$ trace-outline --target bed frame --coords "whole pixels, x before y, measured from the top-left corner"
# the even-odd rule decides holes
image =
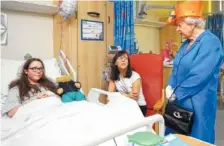
[[[145,119],[138,123],[136,123],[133,125],[129,127],[124,127],[118,131],[110,133],[110,135],[106,135],[100,139],[92,139],[92,141],[88,141],[82,146],[98,145],[103,143],[107,141],[115,138],[124,134],[140,128],[146,126],[149,131],[153,129],[153,127],[152,127],[154,123],[159,123],[159,128],[158,135],[162,137],[164,137],[165,131],[165,127],[164,118],[159,114],[155,114],[155,115],[147,117]],[[68,58],[62,50],[60,50],[60,54],[58,58],[59,67],[61,68],[62,74],[70,74],[67,69],[66,66],[67,65],[73,77],[73,80],[76,81],[77,79],[77,75]],[[90,91],[88,97],[91,93],[92,92],[96,92],[100,95],[101,94],[109,94],[106,91],[94,88],[93,87]],[[99,101],[98,96],[96,100],[94,102],[102,105]],[[90,99],[94,100],[93,98]],[[92,102],[94,101],[89,101]]]
[[[82,146],[89,146],[91,145],[96,146],[101,144],[109,140],[114,139],[117,137],[142,127],[147,126],[147,129],[149,132],[151,128],[152,130],[152,124],[159,122],[159,136],[164,137],[165,130],[164,121],[163,117],[161,115],[157,114],[152,116],[147,117],[143,120],[138,123],[135,124],[129,127],[125,127],[116,132],[112,132],[108,135],[106,135],[100,139],[92,139],[91,141],[85,142],[87,143]]]
[[[165,126],[163,117],[161,115],[157,114],[155,114],[155,115],[144,118],[143,120],[128,127],[124,127],[121,129],[117,131],[112,132],[108,135],[106,135],[100,139],[93,139],[90,141],[86,141],[86,143],[82,146],[99,145],[103,143],[112,139],[117,139],[115,138],[124,134],[135,130],[146,126],[148,131],[152,131],[153,129],[152,127],[154,123],[159,123],[159,130],[158,135],[162,137],[164,137],[165,130]],[[77,75],[68,58],[62,50],[61,49],[58,58],[57,56],[57,61],[63,75],[67,74],[72,76],[74,81],[78,80],[77,79]],[[108,96],[109,92],[104,91],[104,90],[93,88],[92,88],[89,93],[87,99],[87,101],[97,103],[101,105],[103,104],[99,102],[99,96],[89,98],[90,96],[93,92],[98,93],[98,95],[102,94],[106,94]],[[24,57],[31,54],[27,54],[23,57],[26,58]],[[33,56],[28,56],[31,57]]]
[[[86,141],[86,143],[82,146],[89,146],[91,145],[96,146],[101,144],[109,140],[114,139],[115,141],[116,137],[118,137],[122,135],[135,130],[146,126],[146,130],[148,131],[152,131],[155,133],[154,129],[153,131],[153,126],[156,122],[157,123],[159,124],[159,128],[158,135],[162,137],[164,137],[165,131],[165,124],[163,116],[159,114],[157,114],[147,117],[146,116],[143,120],[128,127],[122,127],[120,130],[112,132],[108,135],[106,135],[103,137],[99,139],[93,139],[90,141]],[[91,88],[90,92],[88,93],[87,100],[88,102],[97,103],[97,104],[102,105],[103,104],[99,102],[99,98],[101,94],[107,95],[108,98],[113,98],[111,93],[100,89],[95,88]]]
[[[77,81],[77,74],[72,66],[72,65],[68,58],[62,50],[60,50],[59,53],[58,60],[58,64],[62,72],[62,74],[67,74],[72,76],[73,77],[73,81]],[[68,69],[66,67],[67,65]]]
[[[164,137],[165,131],[165,126],[164,119],[160,114],[156,114],[145,118],[144,120],[129,127],[125,127],[122,129],[121,129],[118,131],[110,133],[110,135],[104,135],[106,136],[100,139],[93,139],[92,141],[88,141],[85,145],[85,146],[94,145],[98,145],[103,143],[114,138],[124,134],[142,127],[147,126],[147,129],[150,130],[154,128],[152,127],[154,123],[159,123],[159,128],[158,135],[162,137]],[[77,78],[77,75],[68,58],[62,50],[60,50],[60,54],[58,58],[59,65],[62,70],[62,73],[66,74],[70,74],[65,66],[65,64],[69,67],[69,71],[70,70],[74,80],[75,82]],[[91,94],[91,92],[96,92],[100,94],[107,94],[109,93],[102,90],[94,88],[92,88],[89,94]],[[96,100],[100,101],[98,99]],[[101,104],[99,102],[97,103]],[[96,102],[98,101],[93,101]]]

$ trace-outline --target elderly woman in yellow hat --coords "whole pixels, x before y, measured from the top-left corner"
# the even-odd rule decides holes
[[[176,6],[175,10],[172,15],[168,20],[169,23],[177,26],[176,31],[180,34],[182,38],[186,40],[181,46],[174,60],[173,70],[168,82],[168,86],[166,88],[166,95],[167,99],[174,99],[174,103],[178,106],[193,112],[194,114],[193,126],[189,135],[191,136],[210,143],[215,143],[215,127],[216,113],[217,91],[218,82],[220,67],[222,63],[223,59],[223,53],[221,43],[219,39],[213,34],[208,30],[204,30],[205,21],[202,16],[203,5],[203,1],[186,1]],[[166,134],[170,132],[176,132],[167,127]]]

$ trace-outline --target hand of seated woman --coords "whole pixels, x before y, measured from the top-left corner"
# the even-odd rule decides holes
[[[121,93],[121,94],[125,95],[125,96],[130,98],[134,100],[137,100],[138,98],[138,94],[136,93],[128,93],[130,94]]]
[[[129,93],[129,97],[130,97],[135,100],[138,100],[138,95],[139,97],[138,93],[131,93],[133,92]]]

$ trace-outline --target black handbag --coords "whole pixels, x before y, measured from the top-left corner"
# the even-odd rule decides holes
[[[194,116],[194,112],[188,110],[181,107],[177,105],[173,102],[172,101],[168,101],[167,106],[166,104],[165,112],[163,116],[165,121],[165,126],[173,130],[177,133],[186,135],[190,135],[191,133],[192,128],[193,124]],[[192,98],[191,101],[192,103]],[[192,105],[193,107],[193,102]],[[193,109],[194,111],[194,106]]]

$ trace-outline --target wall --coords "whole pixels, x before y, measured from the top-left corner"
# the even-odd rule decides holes
[[[61,49],[63,50],[71,62],[77,73],[77,80],[82,83],[83,92],[87,95],[91,87],[92,88],[98,88],[105,89],[105,82],[102,77],[102,70],[106,67],[107,63],[106,58],[107,60],[107,44],[113,44],[113,3],[104,1],[78,1],[78,7],[77,18],[72,17],[69,19],[64,21],[62,25],[63,27],[63,33]],[[99,41],[81,40],[81,19],[99,21],[104,22],[104,37],[104,41]],[[58,56],[58,49],[60,48],[61,36],[60,38],[61,30],[61,25],[59,22],[64,19],[58,15],[54,15],[54,56]],[[101,13],[99,17],[93,17],[88,15],[87,12],[97,12]],[[58,2],[54,1],[54,5]],[[110,22],[108,17],[111,17]],[[106,30],[111,30],[109,31],[105,31]]]
[[[160,36],[159,29],[157,28],[141,26],[135,26],[135,32],[136,32],[135,36],[139,43],[140,52],[141,50],[144,53],[149,53],[149,51],[152,51],[154,53],[159,54],[160,46]]]
[[[176,31],[176,27],[174,26],[167,25],[167,26],[162,28],[161,30],[160,28],[160,49],[164,49],[166,44],[167,39],[168,40],[172,40],[179,46],[181,44],[181,40],[180,36]],[[159,16],[160,21],[162,21],[166,22],[168,18],[169,14],[172,10],[170,9],[159,9],[157,10],[151,10],[151,11]],[[159,5],[178,5],[176,4],[183,2],[181,1],[164,1]],[[155,2],[157,1],[153,2],[153,4],[159,4],[159,2]]]
[[[148,9],[147,12],[148,15],[147,16],[149,20],[151,18],[159,20],[161,19],[165,19],[163,18],[168,19],[166,18],[170,15],[168,14],[173,10],[169,9]],[[172,5],[172,6],[177,4],[179,2],[177,1],[147,1],[147,4],[152,5],[170,5],[168,6]]]
[[[173,40],[173,42],[177,44],[178,48],[181,44],[181,39],[180,35],[176,30],[176,26],[167,26],[163,28],[160,30],[160,45],[161,49],[164,49],[166,46],[166,41],[169,40]]]
[[[52,16],[42,15],[37,14],[33,13],[18,12],[14,11],[2,11],[2,12],[7,14],[8,20],[8,40],[7,45],[1,45],[1,57],[4,58],[16,60],[23,60],[23,58],[26,53],[30,53],[34,57],[46,58],[50,58],[53,57],[53,20]]]
[[[221,10],[224,11],[224,1],[222,0],[222,5],[220,2],[221,1],[212,1],[211,6],[211,12],[219,12],[220,10],[220,4],[221,4]]]
[[[165,29],[161,29],[153,27],[135,26],[135,29],[136,37],[139,42],[140,51],[144,52],[142,53],[147,53],[151,50],[154,53],[159,54],[161,49],[166,45],[164,44],[166,37],[164,36],[169,30]],[[145,19],[145,20],[149,20],[156,21],[164,20],[166,21],[170,11],[172,10],[168,9],[148,9],[147,12],[147,16]],[[176,5],[177,2],[175,1],[147,1],[146,3],[150,5]]]

